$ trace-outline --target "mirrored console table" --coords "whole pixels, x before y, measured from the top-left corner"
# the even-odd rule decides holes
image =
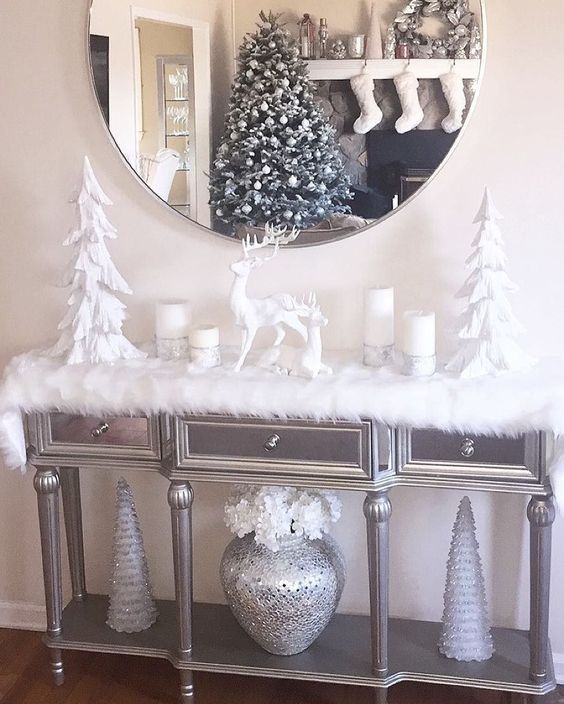
[[[541,696],[556,687],[548,636],[551,531],[554,513],[550,484],[546,476],[545,434],[537,431],[514,436],[491,436],[443,432],[428,428],[388,427],[370,420],[356,422],[267,419],[215,415],[91,416],[45,411],[27,416],[28,460],[36,469],[34,485],[37,490],[47,611],[46,645],[50,648],[53,675],[59,684],[64,680],[62,652],[68,649],[166,658],[181,672],[181,702],[194,701],[193,671],[203,671],[311,680],[373,687],[375,702],[385,703],[387,688],[403,680],[476,687]],[[364,507],[368,543],[370,616],[336,615],[319,639],[304,653],[289,657],[274,656],[262,650],[239,627],[227,606],[192,602],[192,481],[293,485],[366,492]],[[388,618],[389,525],[392,514],[390,490],[399,485],[531,495],[527,516],[530,523],[530,631],[494,628],[495,655],[485,663],[460,663],[440,656],[437,649],[440,623]],[[117,633],[106,626],[107,597],[86,593],[79,472],[105,468],[155,472],[168,478],[168,502],[171,514],[176,600],[158,602],[159,620],[150,630],[131,635]],[[68,606],[63,606],[59,525],[59,492],[62,496],[73,596]]]

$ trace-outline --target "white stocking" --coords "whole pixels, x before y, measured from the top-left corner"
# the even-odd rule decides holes
[[[370,74],[366,69],[361,74],[352,78],[350,82],[353,91],[356,97],[362,113],[353,125],[354,132],[358,134],[366,134],[379,124],[383,118],[383,114],[378,105],[374,97],[374,83]]]
[[[441,86],[449,108],[449,114],[441,123],[444,131],[450,134],[459,130],[463,124],[463,116],[466,105],[466,99],[464,91],[463,79],[455,70],[441,76],[440,77]]]
[[[424,114],[419,102],[418,94],[417,90],[419,83],[415,75],[411,71],[406,71],[395,77],[394,81],[403,112],[402,116],[396,121],[395,128],[398,133],[403,134],[417,127],[423,120]]]

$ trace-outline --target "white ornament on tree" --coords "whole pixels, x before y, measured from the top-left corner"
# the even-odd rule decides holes
[[[116,493],[116,512],[113,549],[113,568],[110,583],[110,603],[107,616],[107,625],[118,632],[133,633],[140,632],[151,627],[157,619],[157,612],[151,589],[142,534],[131,488],[125,479],[121,478],[118,482]]]
[[[366,59],[383,59],[383,46],[381,30],[380,17],[378,9],[378,2],[373,1],[371,7],[371,16],[369,29],[367,37],[366,53],[365,54]]]
[[[246,289],[249,275],[253,269],[260,267],[266,262],[274,258],[278,253],[280,245],[287,244],[297,239],[300,231],[295,228],[288,234],[287,227],[282,228],[266,225],[264,238],[259,243],[256,237],[252,241],[249,234],[242,242],[243,257],[229,267],[235,276],[230,295],[230,305],[237,324],[243,330],[240,356],[234,368],[236,372],[241,370],[259,329],[265,327],[274,327],[276,332],[274,347],[278,347],[282,342],[286,334],[286,326],[298,332],[305,342],[307,339],[307,329],[300,319],[303,314],[295,298],[288,294],[278,294],[260,299],[253,299],[248,297]],[[261,258],[250,253],[263,249],[271,245],[275,248],[270,256]]]
[[[54,357],[64,356],[67,364],[112,362],[119,359],[144,358],[146,355],[129,342],[120,330],[126,315],[126,307],[113,293],[131,294],[131,290],[114,265],[105,243],[105,238],[116,239],[116,231],[105,215],[103,206],[113,204],[102,190],[93,172],[89,161],[86,156],[84,160],[82,183],[78,195],[70,201],[76,203],[76,218],[67,238],[63,244],[74,248],[74,255],[63,285],[72,287],[68,302],[69,310],[58,327],[62,331],[58,343],[46,353]]]
[[[361,110],[361,114],[354,123],[353,128],[354,132],[358,134],[366,134],[379,124],[383,118],[383,114],[374,97],[374,83],[369,70],[365,67],[361,74],[350,79],[350,85],[356,97]]]
[[[488,617],[483,575],[476,536],[475,524],[470,499],[466,496],[460,502],[454,527],[448,561],[441,635],[438,646],[440,653],[447,657],[461,661],[485,661],[492,657],[494,650]]]
[[[503,239],[497,223],[502,217],[495,207],[489,189],[486,188],[482,206],[474,222],[480,224],[480,229],[472,244],[475,250],[466,261],[467,266],[472,272],[457,295],[468,299],[468,305],[461,317],[458,335],[461,341],[458,351],[446,367],[447,371],[458,372],[462,378],[470,378],[507,371],[521,371],[529,369],[535,361],[519,347],[514,338],[522,329],[511,309],[506,293],[518,290],[505,273],[507,261],[503,248]]]
[[[450,134],[460,130],[463,124],[463,117],[466,106],[466,97],[464,91],[464,84],[461,76],[456,70],[451,70],[450,72],[440,76],[440,80],[443,92],[449,108],[449,114],[443,120],[441,124],[444,131]]]
[[[403,134],[416,128],[423,120],[424,114],[419,101],[418,90],[419,83],[414,73],[407,70],[394,78],[394,82],[402,108],[402,114],[396,122],[395,126],[396,130],[399,134]]]

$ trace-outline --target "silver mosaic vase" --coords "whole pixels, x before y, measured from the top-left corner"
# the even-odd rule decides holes
[[[227,602],[241,627],[265,650],[276,655],[294,655],[307,649],[318,637],[328,624],[336,610],[344,587],[346,572],[343,554],[334,539],[329,536],[319,540],[310,540],[300,536],[288,536],[277,552],[257,543],[252,533],[242,538],[236,538],[227,546],[221,562],[220,575]]]

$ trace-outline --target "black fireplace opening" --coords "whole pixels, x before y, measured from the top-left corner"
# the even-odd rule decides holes
[[[442,130],[414,130],[404,134],[399,134],[393,129],[388,130],[373,130],[367,134],[367,186],[354,186],[353,214],[366,218],[377,219],[385,215],[416,192],[440,166],[456,140],[458,133],[448,134]]]

